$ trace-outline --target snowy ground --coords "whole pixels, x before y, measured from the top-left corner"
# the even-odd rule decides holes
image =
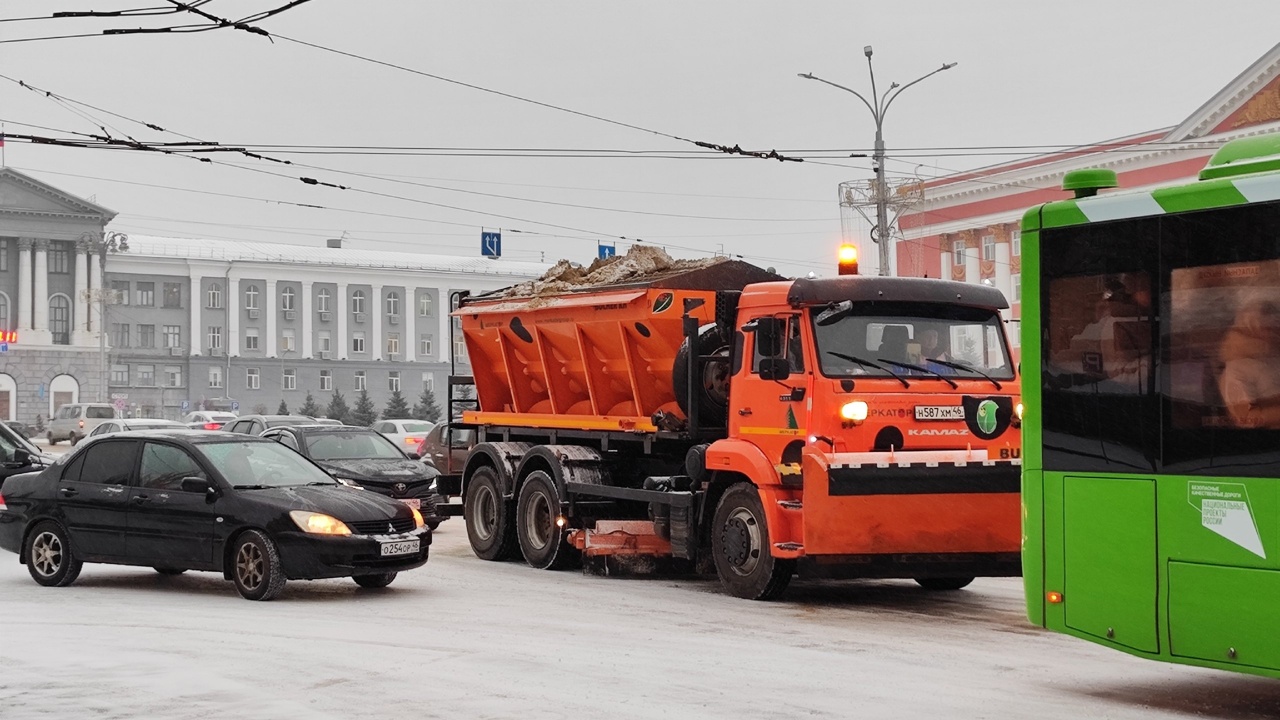
[[[755,603],[725,597],[713,582],[683,578],[606,578],[479,561],[472,556],[459,519],[442,526],[427,567],[401,576],[387,591],[362,591],[348,580],[290,583],[279,600],[265,604],[244,601],[217,576],[196,573],[170,579],[143,569],[89,566],[75,585],[60,590],[37,587],[12,555],[0,552],[0,719],[38,718],[308,718],[450,718],[1007,718],[1280,717],[1280,682],[1148,662],[1029,627],[1023,617],[1019,580],[982,580],[958,593],[930,594],[907,582],[796,583],[783,602]]]

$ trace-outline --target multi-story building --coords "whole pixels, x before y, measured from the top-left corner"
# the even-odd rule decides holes
[[[126,248],[104,249],[104,232],[114,213],[9,169],[0,169],[0,329],[16,331],[17,337],[0,356],[0,419],[34,420],[66,402],[110,400],[130,414],[171,418],[198,407],[276,410],[281,401],[296,412],[309,392],[322,408],[340,391],[350,406],[363,388],[380,410],[397,388],[411,404],[425,388],[443,390],[453,356],[465,366],[465,346],[450,342],[449,298],[454,291],[486,292],[539,275],[546,265],[484,258],[344,248],[337,239],[323,247],[129,236]]]

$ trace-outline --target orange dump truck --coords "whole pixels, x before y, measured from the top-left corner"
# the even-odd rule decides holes
[[[939,280],[852,276],[788,281],[745,262],[725,261],[618,283],[582,286],[531,296],[513,292],[461,298],[456,313],[475,375],[451,380],[451,385],[474,382],[479,409],[464,412],[462,425],[476,429],[477,441],[457,472],[470,544],[479,558],[495,560],[521,555],[534,568],[557,568],[578,556],[656,555],[712,564],[729,594],[762,600],[780,595],[793,576],[914,578],[927,589],[957,589],[978,576],[1008,576],[1020,573],[1020,397],[1000,312],[1008,303],[994,288]]]

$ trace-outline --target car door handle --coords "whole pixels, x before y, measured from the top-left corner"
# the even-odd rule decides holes
[[[132,502],[139,505],[147,503],[151,500],[149,496],[145,495],[136,495],[131,498]]]
[[[79,494],[79,491],[73,488],[61,488],[60,491],[63,497],[72,497]]]

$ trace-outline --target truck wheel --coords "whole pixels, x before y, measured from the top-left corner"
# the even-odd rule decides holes
[[[572,561],[573,552],[567,541],[565,532],[556,522],[559,515],[560,502],[554,481],[546,472],[538,470],[527,475],[520,492],[516,512],[516,525],[520,549],[527,563],[536,569],[560,569]]]
[[[464,516],[469,540],[475,554],[481,559],[493,561],[508,559],[514,555],[515,543],[512,514],[508,503],[502,496],[496,471],[490,467],[481,467],[474,472],[467,489],[464,505]]]
[[[730,368],[729,357],[729,340],[718,325],[710,324],[699,329],[699,349],[702,356],[712,355],[722,358],[708,362],[703,368],[700,379],[695,380],[698,384],[697,393],[700,424],[723,427],[727,424]],[[687,399],[690,380],[688,370],[689,347],[687,341],[682,343],[677,352],[672,372],[673,387],[679,408],[688,415]]]
[[[916,578],[915,581],[922,587],[928,590],[935,591],[952,591],[961,589],[969,585],[976,578],[972,577],[929,577],[927,578]]]
[[[795,561],[775,558],[770,553],[771,544],[763,507],[756,487],[750,483],[744,482],[731,486],[722,496],[715,513],[712,528],[712,553],[718,575],[726,590],[737,597],[755,600],[769,600],[777,598],[786,589],[795,570]]]

